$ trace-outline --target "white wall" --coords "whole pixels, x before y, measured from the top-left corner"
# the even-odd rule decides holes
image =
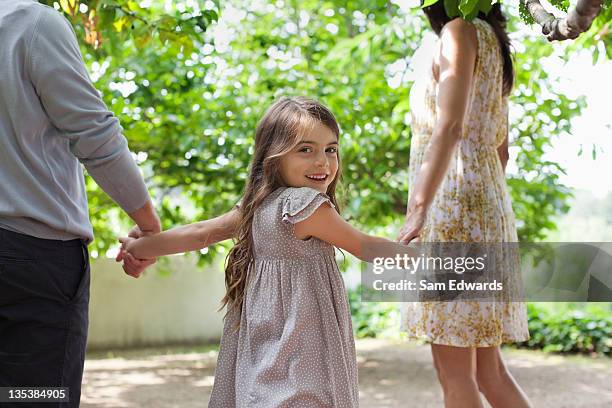
[[[211,342],[218,341],[222,332],[222,312],[216,312],[224,292],[223,259],[211,266],[201,267],[196,264],[194,256],[175,256],[168,258],[169,262],[166,266],[154,266],[148,269],[144,275],[137,279],[127,276],[121,268],[120,264],[111,259],[99,259],[92,262],[89,336],[88,345],[89,349],[116,347],[127,347],[184,343]],[[158,272],[158,268],[171,270],[171,274],[163,275]]]

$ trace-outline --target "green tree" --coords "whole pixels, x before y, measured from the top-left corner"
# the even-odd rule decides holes
[[[120,117],[132,150],[136,152],[161,213],[165,229],[176,224],[214,216],[226,211],[238,200],[245,183],[256,124],[267,106],[279,95],[308,95],[321,100],[335,112],[342,128],[341,149],[344,171],[342,197],[345,215],[359,225],[369,229],[401,222],[408,192],[407,173],[411,136],[408,115],[410,109],[408,94],[413,79],[409,67],[414,52],[428,28],[422,14],[383,0],[314,1],[281,0],[271,3],[234,0],[223,4],[222,17],[216,24],[218,6],[214,3],[149,1],[148,7],[133,1],[90,1],[87,8],[68,0],[68,10],[83,45],[82,50],[93,77],[107,104]],[[517,156],[519,171],[509,182],[519,224],[520,238],[528,241],[541,239],[547,229],[555,228],[551,217],[567,209],[568,190],[559,183],[560,166],[541,159],[546,145],[554,141],[549,135],[571,132],[570,119],[579,114],[584,103],[559,94],[538,61],[554,51],[540,36],[521,39],[527,51],[516,55],[518,74],[512,104],[525,110],[520,123],[514,124],[510,138],[521,153]],[[126,226],[124,218],[92,181],[87,181],[96,236],[95,248],[101,255],[115,242],[115,238]],[[94,9],[95,36],[85,23]],[[520,30],[521,20],[511,19],[511,31]],[[211,252],[224,251],[218,247]]]

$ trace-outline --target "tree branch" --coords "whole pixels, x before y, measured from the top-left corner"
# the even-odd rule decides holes
[[[558,18],[544,9],[539,0],[523,0],[528,11],[537,23],[542,26],[542,33],[546,36],[549,41],[572,39],[576,38],[582,33],[589,29],[593,21],[601,11],[603,0],[579,0],[575,8],[571,10],[565,18]]]

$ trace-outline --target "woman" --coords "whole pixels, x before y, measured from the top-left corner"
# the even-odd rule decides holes
[[[512,208],[504,178],[504,171],[508,158],[507,97],[511,90],[514,76],[509,39],[505,31],[506,19],[497,3],[487,15],[481,14],[473,22],[448,18],[442,0],[424,10],[439,40],[429,75],[423,81],[415,83],[411,92],[412,128],[413,133],[410,161],[410,193],[405,224],[400,232],[399,241],[405,244],[416,238],[421,242],[518,242]],[[494,408],[503,407],[521,408],[530,406],[527,398],[506,368],[500,352],[500,343],[528,340],[525,304],[518,302],[483,303],[463,301],[408,303],[404,305],[402,326],[410,338],[424,338],[430,342],[435,366],[444,392],[445,407],[482,407],[479,390]],[[518,274],[518,264],[513,257],[506,267]]]

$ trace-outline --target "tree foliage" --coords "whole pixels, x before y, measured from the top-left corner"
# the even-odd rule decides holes
[[[608,26],[611,20],[610,11],[612,0],[579,0],[577,4],[572,4],[579,13],[572,13],[569,0],[552,0],[546,1],[556,10],[568,13],[565,17],[557,18],[552,12],[541,5],[539,0],[519,0],[519,13],[524,22],[528,24],[541,24],[543,34],[551,40],[563,40],[579,36],[592,25],[596,27]],[[422,0],[422,8],[428,7],[441,1],[448,16],[452,18],[458,16],[470,22],[481,13],[487,14],[495,3],[501,3],[501,0]],[[595,19],[594,25],[590,23]]]
[[[256,124],[268,105],[280,95],[311,95],[328,105],[336,115],[342,128],[341,149],[344,173],[342,197],[344,215],[359,226],[370,229],[400,223],[408,194],[407,175],[411,135],[408,116],[410,108],[408,94],[415,74],[409,69],[413,54],[428,28],[421,14],[383,0],[314,1],[281,0],[271,3],[234,0],[224,3],[220,21],[215,23],[219,6],[212,2],[181,1],[173,2],[153,1],[139,3],[125,0],[87,1],[88,7],[69,8],[66,14],[71,18],[82,43],[82,50],[96,85],[110,108],[118,115],[156,201],[165,227],[222,214],[238,200],[246,179]],[[522,110],[520,122],[512,125],[511,140],[518,152],[518,171],[509,181],[522,240],[540,240],[547,229],[555,228],[551,217],[567,208],[568,189],[559,184],[558,176],[563,170],[556,164],[541,159],[547,145],[554,143],[553,135],[571,132],[570,119],[579,114],[584,103],[559,94],[538,61],[553,52],[551,46],[537,37],[524,38],[525,52],[516,54],[517,85],[512,96],[512,105]],[[93,182],[88,180],[91,212],[97,238],[94,245],[102,255],[126,225],[125,219]],[[85,23],[94,9],[95,36]],[[511,29],[516,30],[521,21],[513,19]],[[65,2],[56,5],[66,12]]]

